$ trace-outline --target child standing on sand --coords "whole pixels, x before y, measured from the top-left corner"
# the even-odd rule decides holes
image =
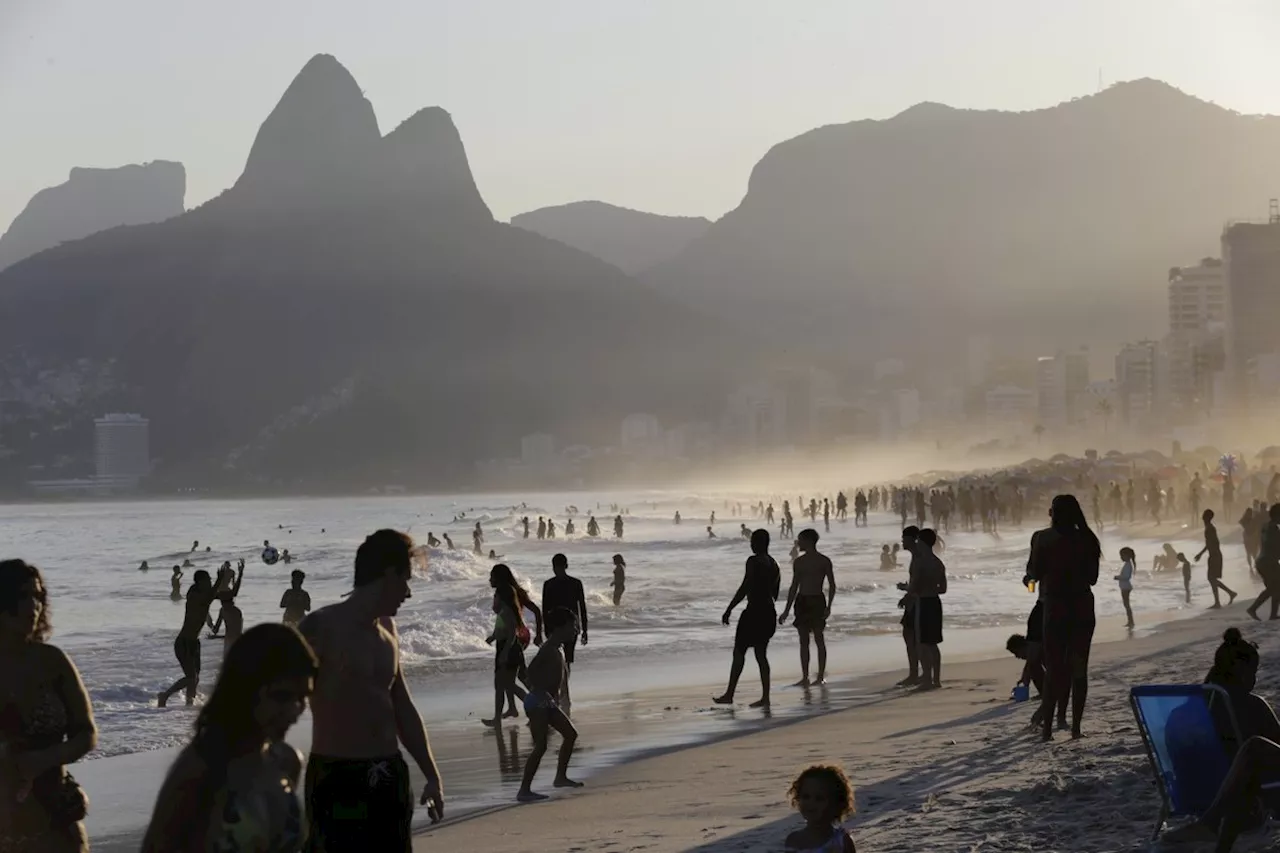
[[[814,765],[802,771],[792,784],[789,791],[791,801],[806,822],[805,828],[790,833],[785,842],[785,849],[794,853],[856,853],[852,835],[840,824],[854,812],[854,793],[850,782],[841,768],[831,765]]]
[[[1120,550],[1120,557],[1123,562],[1121,572],[1114,577],[1118,582],[1123,604],[1127,617],[1127,627],[1133,628],[1135,624],[1132,610],[1130,604],[1130,597],[1132,589],[1132,579],[1136,562],[1136,555],[1132,548],[1125,547]]]

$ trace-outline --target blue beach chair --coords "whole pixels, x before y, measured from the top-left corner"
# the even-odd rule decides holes
[[[1161,793],[1162,805],[1152,837],[1157,839],[1168,817],[1198,818],[1211,805],[1230,767],[1231,760],[1222,742],[1209,705],[1209,697],[1223,701],[1234,729],[1239,730],[1226,692],[1215,685],[1171,685],[1167,686],[1139,686],[1131,689],[1130,700]]]

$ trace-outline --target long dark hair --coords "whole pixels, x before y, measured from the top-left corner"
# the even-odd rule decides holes
[[[263,623],[250,628],[233,643],[224,662],[218,680],[208,701],[202,709],[195,724],[197,739],[213,738],[223,749],[253,736],[257,725],[254,714],[262,690],[275,681],[288,678],[314,678],[318,673],[318,659],[308,643],[294,627],[278,623]]]
[[[0,560],[0,611],[13,613],[24,599],[32,598],[41,606],[33,634],[29,639],[35,642],[45,642],[52,632],[46,586],[41,573],[37,567],[20,559]]]
[[[520,599],[517,586],[499,582],[495,586],[496,595],[500,602],[508,608],[514,615],[517,628],[525,626],[522,610],[522,603]]]
[[[1087,544],[1089,556],[1101,559],[1101,548],[1099,540],[1089,526],[1081,506],[1073,494],[1059,494],[1053,498],[1051,505],[1052,527],[1063,535],[1074,538],[1079,537],[1084,539]]]
[[[509,586],[514,593],[520,606],[529,606],[532,600],[529,594],[517,581],[511,569],[505,564],[498,563],[492,569],[490,575],[490,585],[501,593],[502,586]],[[513,607],[514,610],[519,611],[521,607]]]

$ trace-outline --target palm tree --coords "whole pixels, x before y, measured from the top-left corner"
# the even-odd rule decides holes
[[[1039,444],[1041,440],[1042,436],[1045,431],[1045,427],[1042,424],[1038,423],[1033,427],[1033,431],[1036,436],[1037,440],[1037,444]]]
[[[1115,411],[1110,399],[1104,397],[1099,399],[1096,408],[1098,413],[1103,417],[1104,423],[1104,434],[1108,431],[1110,418]]]

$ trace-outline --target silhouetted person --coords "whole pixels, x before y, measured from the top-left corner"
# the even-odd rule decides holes
[[[750,707],[767,707],[770,703],[770,667],[767,655],[768,644],[776,631],[777,617],[775,606],[780,590],[781,575],[778,565],[768,553],[770,538],[767,530],[759,529],[752,534],[751,541],[752,556],[747,559],[743,581],[722,617],[722,624],[729,625],[733,610],[746,598],[747,606],[739,619],[727,692],[713,700],[716,704],[732,704],[740,676],[745,665],[746,650],[753,649],[759,667],[762,686],[762,697]]]
[[[1226,592],[1229,596],[1228,604],[1232,604],[1238,595],[1222,583],[1223,571],[1223,557],[1217,532],[1213,520],[1216,514],[1210,509],[1205,509],[1203,515],[1205,545],[1196,556],[1197,563],[1206,552],[1209,556],[1207,576],[1209,584],[1213,593],[1214,603],[1213,608],[1221,608],[1219,590]],[[1253,615],[1254,607],[1249,612]]]
[[[1271,605],[1270,619],[1280,618],[1280,503],[1270,506],[1261,534],[1261,549],[1255,565],[1266,587],[1247,611],[1252,618],[1258,619],[1257,611],[1262,604],[1270,599]]]
[[[1042,738],[1047,741],[1052,739],[1052,711],[1059,697],[1070,690],[1072,706],[1072,738],[1082,737],[1081,724],[1088,694],[1088,663],[1096,620],[1092,587],[1097,583],[1101,551],[1099,543],[1074,496],[1062,493],[1053,499],[1050,511],[1051,526],[1032,535],[1027,581],[1038,580],[1045,610],[1044,633],[1044,658],[1046,666],[1046,688],[1042,701]]]
[[[793,560],[793,577],[784,609],[778,623],[783,625],[795,606],[794,625],[799,635],[802,678],[798,686],[810,686],[810,636],[814,641],[818,655],[817,685],[825,683],[827,656],[824,633],[826,623],[829,618],[836,589],[832,561],[817,550],[818,534],[812,528],[800,532],[796,545],[802,553]],[[827,586],[827,593],[823,592],[824,582]]]

